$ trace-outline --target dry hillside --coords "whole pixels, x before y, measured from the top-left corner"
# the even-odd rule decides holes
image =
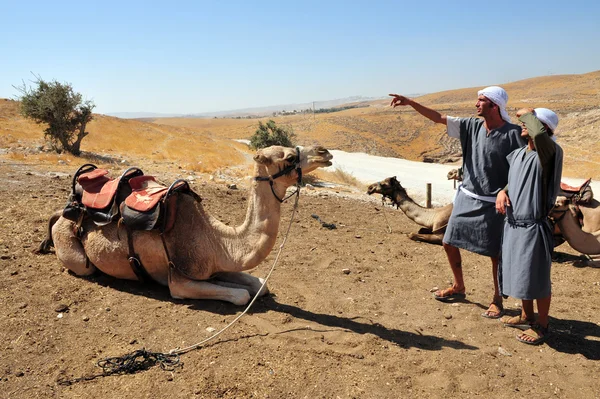
[[[127,120],[97,114],[89,127],[91,134],[82,144],[82,149],[87,152],[104,156],[101,160],[124,159],[134,162],[136,158],[148,159],[174,167],[212,173],[228,166],[243,164],[249,155],[244,147],[228,139],[248,139],[257,127],[258,119],[211,118],[162,118],[149,121]],[[293,128],[299,143],[305,145],[319,143],[330,148],[417,160],[442,162],[456,160],[460,152],[458,141],[447,138],[443,126],[431,123],[409,108],[391,109],[388,102],[384,100],[367,103],[369,107],[357,108],[331,113],[280,116],[273,118],[278,124]],[[582,178],[591,177],[600,179],[600,163],[595,155],[600,149],[600,71],[578,75],[546,76],[503,84],[509,94],[509,114],[524,106],[543,106],[555,110],[562,119],[557,131],[559,142],[565,150],[565,176]],[[26,152],[29,160],[55,160],[56,156],[45,153],[35,155],[35,149],[43,144],[42,128],[22,118],[18,112],[18,102],[0,99],[0,145],[11,150],[16,158],[24,158]],[[474,115],[477,87],[430,94],[420,97],[419,101],[443,113],[462,116]],[[72,157],[63,156],[66,162],[70,162]]]
[[[349,151],[367,152],[374,155],[393,156],[414,160],[435,159],[439,161],[452,160],[460,149],[457,141],[447,138],[444,128],[427,121],[411,109],[390,109],[388,101],[369,102],[369,108],[358,108],[327,114],[282,116],[273,118],[278,124],[291,126],[302,144],[318,142],[328,147]],[[593,154],[600,152],[600,71],[577,75],[562,75],[533,78],[501,85],[509,92],[509,113],[513,116],[520,107],[545,107],[555,110],[562,120],[557,131],[559,142],[565,150],[565,175],[582,178],[591,176],[600,179],[600,162]],[[158,124],[194,128],[220,137],[239,138],[248,138],[256,128],[257,119],[160,118],[153,121]],[[420,97],[419,101],[443,113],[460,116],[474,116],[476,93],[482,87],[473,87],[430,94]],[[390,91],[400,90],[391,87]]]

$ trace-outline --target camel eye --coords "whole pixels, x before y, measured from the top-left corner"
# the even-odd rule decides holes
[[[296,160],[296,156],[291,154],[286,156],[285,160],[289,162],[294,162]]]

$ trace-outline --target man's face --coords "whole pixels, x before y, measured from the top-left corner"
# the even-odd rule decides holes
[[[486,97],[484,95],[480,95],[476,103],[477,113],[478,116],[487,117],[496,106],[497,108],[496,104],[495,104]]]
[[[523,122],[518,123],[520,124],[522,130],[521,135],[524,139],[529,139],[529,137],[528,130],[526,126]]]

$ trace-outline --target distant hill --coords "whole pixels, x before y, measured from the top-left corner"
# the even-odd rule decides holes
[[[316,101],[308,103],[301,103],[277,105],[230,110],[219,111],[215,112],[203,112],[188,114],[169,114],[141,112],[118,112],[108,113],[107,115],[128,119],[139,119],[177,117],[194,118],[231,117],[262,116],[267,116],[271,115],[275,112],[280,112],[285,111],[289,112],[315,108],[315,109],[336,107],[341,105],[382,99],[383,97],[374,97],[352,96],[344,98],[331,100]]]
[[[460,146],[457,140],[449,138],[445,133],[445,127],[431,122],[409,107],[391,109],[388,98],[363,102],[366,107],[344,110],[339,112],[313,115],[307,114],[271,117],[279,124],[291,127],[297,135],[300,144],[320,143],[329,148],[430,162],[450,162],[460,159]],[[509,83],[491,82],[487,85],[501,84],[509,94],[508,110],[513,118],[518,109],[524,107],[545,107],[555,110],[561,119],[557,132],[559,142],[565,150],[565,173],[573,177],[600,177],[600,162],[598,156],[600,149],[600,70],[591,73],[572,75],[558,75],[539,77]],[[459,116],[475,116],[475,104],[478,90],[484,87],[472,87],[417,96],[408,95],[444,114]],[[234,138],[249,138],[256,128],[257,121],[250,119],[235,121],[206,120],[191,118],[155,118],[154,123],[185,127],[206,131],[218,136]]]

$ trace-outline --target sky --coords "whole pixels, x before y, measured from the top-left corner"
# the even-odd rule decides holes
[[[94,101],[96,113],[142,112],[188,114],[338,99],[352,96],[383,97],[390,93],[414,94],[506,83],[536,76],[585,73],[600,69],[600,2],[591,0],[475,1],[325,1],[131,1],[29,1],[2,1],[0,31],[0,98],[16,98],[19,94],[15,86],[32,85],[36,75],[47,81],[68,83],[87,100]]]

